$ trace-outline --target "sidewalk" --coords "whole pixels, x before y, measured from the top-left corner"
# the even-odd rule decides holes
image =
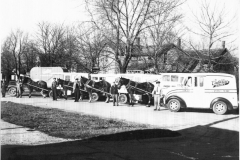
[[[1,131],[0,135],[1,139],[1,145],[39,145],[44,144],[57,143],[62,142],[69,141],[68,139],[56,138],[35,130],[33,129],[27,128],[13,124],[6,122],[1,119],[0,122]]]

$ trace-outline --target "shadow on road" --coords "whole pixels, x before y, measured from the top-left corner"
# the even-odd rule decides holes
[[[211,127],[211,125],[239,118],[238,117],[234,117],[223,120],[214,122],[204,126],[197,126],[181,130],[177,132],[171,131],[170,130],[156,129],[138,130],[107,135],[103,135],[85,140],[79,140],[67,142],[34,146],[4,145],[1,148],[2,160],[53,160],[57,159],[61,160],[84,159],[136,159],[179,159],[177,160],[186,159],[227,159],[239,159],[239,132]]]
[[[90,140],[107,141],[121,141],[134,140],[151,139],[156,138],[173,137],[177,137],[181,135],[181,134],[177,133],[179,132],[169,130],[157,129],[149,129],[145,130],[139,130],[124,132],[108,135],[103,135],[96,137],[88,139]]]

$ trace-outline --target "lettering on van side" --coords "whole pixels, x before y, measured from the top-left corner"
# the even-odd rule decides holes
[[[212,82],[213,88],[216,87],[227,85],[229,84],[229,81],[227,80],[222,79],[217,81],[216,79],[213,81]]]

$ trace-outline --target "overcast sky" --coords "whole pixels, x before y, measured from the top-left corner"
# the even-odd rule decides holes
[[[63,23],[66,25],[73,25],[80,21],[89,20],[85,11],[84,0],[0,0],[1,4],[0,5],[0,24],[1,28],[0,32],[1,44],[4,39],[9,35],[11,31],[15,31],[16,29],[20,29],[31,34],[35,33],[37,29],[37,25],[39,22],[46,21],[53,23]],[[186,25],[191,24],[187,21],[189,21],[192,13],[191,10],[195,12],[198,8],[199,0],[188,0],[182,7],[181,11],[185,14],[184,24]],[[232,16],[234,13],[238,15],[240,14],[239,10],[240,6],[240,0],[217,0],[217,3],[225,6],[226,11],[229,13],[229,16]],[[236,19],[233,25],[236,28],[240,27],[239,20]],[[239,44],[239,40],[234,43]],[[216,0],[210,0],[215,2]]]

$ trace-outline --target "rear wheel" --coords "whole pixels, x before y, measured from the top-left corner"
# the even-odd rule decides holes
[[[119,103],[126,104],[128,101],[127,95],[123,94],[121,94],[120,96],[119,94],[118,100],[119,98]]]
[[[167,104],[168,108],[172,111],[174,112],[178,112],[181,108],[181,104],[179,100],[175,99],[171,99]]]
[[[92,99],[94,102],[99,100],[99,95],[98,94],[94,92],[93,94],[92,92]]]
[[[214,113],[218,115],[222,115],[226,113],[227,111],[227,106],[225,102],[221,101],[218,101],[214,103],[213,108]]]

